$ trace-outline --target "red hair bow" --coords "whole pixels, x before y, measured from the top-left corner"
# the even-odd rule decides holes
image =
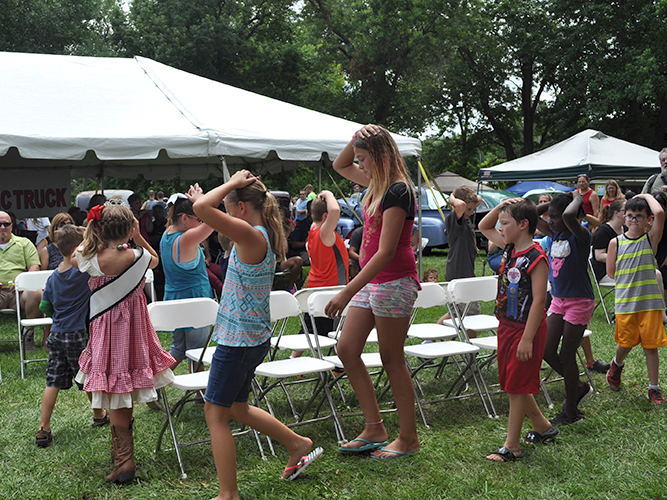
[[[93,207],[89,210],[89,211],[87,215],[87,221],[89,222],[94,220],[98,221],[102,219],[101,218],[102,211],[104,207],[103,205],[98,205]]]

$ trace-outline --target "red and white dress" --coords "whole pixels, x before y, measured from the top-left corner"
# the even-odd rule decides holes
[[[162,347],[148,315],[146,299],[143,292],[144,279],[139,286],[124,299],[109,310],[91,321],[89,325],[89,342],[79,358],[80,371],[77,377],[77,381],[84,384],[84,391],[92,393],[92,408],[132,408],[133,403],[142,403],[157,400],[156,389],[170,384],[174,379],[174,375],[170,368],[176,360]],[[94,290],[116,277],[104,275],[99,267],[96,255],[84,258],[77,250],[77,260],[81,271],[90,273],[89,287]]]

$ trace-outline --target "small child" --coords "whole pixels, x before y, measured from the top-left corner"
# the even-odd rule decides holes
[[[655,253],[663,231],[664,212],[660,204],[650,194],[640,194],[627,201],[625,208],[625,223],[628,228],[624,234],[611,240],[608,247],[606,264],[607,274],[616,280],[615,298],[616,326],[615,339],[618,345],[607,376],[607,381],[612,390],[620,390],[621,375],[626,357],[634,346],[641,344],[645,354],[649,378],[648,398],[652,403],[664,405],[665,401],[659,386],[659,359],[658,348],[667,345],[667,338],[662,320],[662,313],[665,307],[661,289],[656,277],[656,264]],[[646,233],[647,225],[652,222],[651,229]]]
[[[208,225],[235,241],[230,256],[213,337],[218,344],[211,363],[208,385],[205,395],[205,415],[210,434],[214,458],[219,481],[219,498],[239,499],[236,472],[236,448],[229,425],[230,419],[251,427],[277,440],[287,448],[290,456],[281,478],[293,480],[322,453],[322,447],[311,451],[312,441],[295,433],[266,411],[247,403],[256,367],[263,361],[269,351],[271,334],[270,293],[275,271],[276,254],[282,260],[285,256],[285,239],[277,201],[260,180],[245,169],[235,173],[230,180],[205,194],[196,193],[191,196],[196,214]],[[227,214],[216,208],[224,200]]]
[[[437,283],[439,280],[439,271],[435,268],[429,268],[424,271],[423,276],[423,282],[432,282]]]
[[[340,218],[340,206],[331,191],[323,190],[311,204],[311,215],[313,222],[308,235],[308,250],[311,262],[311,268],[308,276],[307,289],[343,285],[348,285],[349,255],[343,239],[336,231],[337,225]],[[334,330],[334,319],[326,317],[317,317],[315,321],[318,334],[326,336],[330,331]],[[308,333],[313,333],[310,315],[305,314],[305,323],[308,328]],[[292,352],[292,358],[301,356],[301,351]]]
[[[477,256],[477,251],[473,220],[471,218],[483,199],[468,186],[459,186],[449,197],[448,202],[451,208],[451,213],[446,217],[445,226],[448,237],[448,244],[449,248],[445,273],[445,281],[449,282],[454,279],[475,277],[475,260]],[[468,315],[477,315],[481,312],[479,303],[476,301],[471,303],[468,311]],[[441,325],[452,317],[449,311],[436,322]],[[477,333],[469,329],[468,336],[475,337]],[[465,305],[458,305],[462,311]]]
[[[534,243],[533,239],[538,217],[536,207],[532,201],[520,198],[505,200],[486,215],[479,225],[480,230],[491,242],[504,249],[500,268],[495,315],[499,319],[498,336],[498,366],[501,389],[509,394],[510,408],[507,438],[503,446],[486,457],[488,460],[504,462],[516,460],[529,454],[520,448],[520,435],[523,421],[526,414],[531,421],[533,428],[525,437],[525,441],[531,444],[544,443],[556,436],[560,431],[544,417],[536,403],[534,395],[540,393],[540,369],[546,341],[547,329],[545,310],[546,293],[549,268],[547,258],[539,244]],[[500,223],[499,230],[495,226],[499,219]]]
[[[45,315],[53,317],[52,331],[46,341],[49,352],[46,386],[42,402],[41,421],[39,430],[35,434],[37,447],[46,447],[52,442],[51,418],[59,391],[71,388],[73,380],[79,370],[78,359],[88,340],[86,330],[90,292],[88,285],[89,274],[80,272],[71,265],[71,255],[83,239],[83,228],[69,224],[63,226],[54,234],[58,250],[63,255],[63,260],[47,281],[39,308]],[[105,411],[100,408],[94,410],[93,427],[100,427],[109,423],[109,418]],[[79,389],[83,391],[83,386],[77,383]]]
[[[157,399],[157,389],[171,383],[175,378],[170,368],[176,360],[163,350],[149,317],[143,288],[147,269],[157,267],[158,255],[141,234],[138,221],[128,207],[108,201],[104,206],[99,205],[92,207],[87,216],[88,224],[85,231],[83,245],[77,249],[72,264],[90,275],[89,286],[92,291],[90,301],[89,342],[79,358],[80,371],[76,378],[77,382],[84,383],[84,390],[92,393],[92,408],[109,408],[112,439],[112,455],[115,461],[113,470],[106,478],[108,482],[124,484],[135,478],[133,426],[133,403],[148,403]],[[139,248],[133,250],[127,242],[132,238]]]
[[[584,415],[577,407],[594,392],[588,383],[579,380],[579,369],[576,357],[576,351],[582,343],[584,332],[591,319],[595,306],[592,284],[588,274],[589,265],[588,260],[591,249],[591,233],[580,223],[585,214],[582,207],[583,199],[578,192],[557,195],[550,203],[539,205],[538,214],[548,210],[549,222],[539,218],[538,225],[544,234],[553,240],[550,251],[552,282],[551,291],[552,299],[547,315],[548,331],[544,359],[564,380],[566,396],[566,400],[559,413],[551,422],[556,425],[566,425],[579,421]]]

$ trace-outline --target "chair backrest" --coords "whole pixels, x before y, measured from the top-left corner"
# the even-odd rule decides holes
[[[154,302],[148,305],[149,316],[154,327],[158,331],[173,331],[179,328],[200,328],[214,324],[216,320],[219,304],[210,298],[190,298],[167,301]]]
[[[447,297],[443,289],[440,284],[431,282],[424,282],[420,284],[422,288],[418,293],[417,298],[414,304],[413,308],[428,308],[436,306],[442,306],[447,304]]]
[[[316,292],[329,291],[336,291],[336,293],[344,288],[344,285],[340,285],[336,286],[314,288],[305,288],[297,291],[294,296],[297,300],[299,304],[300,309],[302,313],[308,313],[309,311],[308,302],[309,296]]]
[[[15,278],[14,283],[15,288],[18,292],[39,290],[43,289],[49,276],[55,271],[52,270],[48,270],[44,271],[23,272]]]
[[[325,311],[325,307],[333,297],[337,295],[338,291],[335,290],[331,291],[327,291],[323,288],[316,288],[317,292],[310,295],[308,299],[308,312],[311,317],[326,317]],[[341,316],[345,316],[347,314],[349,307],[349,303],[347,304]]]
[[[275,322],[286,318],[299,316],[301,311],[300,310],[299,304],[295,296],[286,291],[272,291],[270,294],[270,301],[271,321]]]
[[[497,291],[497,276],[488,276],[486,277],[480,277],[457,279],[450,281],[447,288],[451,301],[455,303],[469,303],[473,301],[492,301],[496,299]]]

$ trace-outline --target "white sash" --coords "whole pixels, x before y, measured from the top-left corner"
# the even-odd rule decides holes
[[[114,307],[121,302],[139,287],[151,262],[151,254],[140,247],[141,253],[131,266],[111,280],[94,290],[91,295],[90,300],[90,321],[103,314]]]

